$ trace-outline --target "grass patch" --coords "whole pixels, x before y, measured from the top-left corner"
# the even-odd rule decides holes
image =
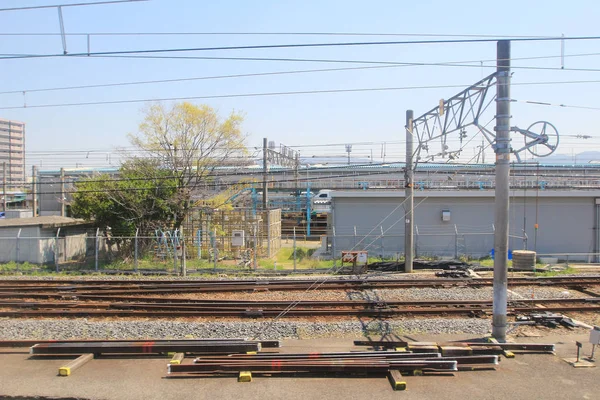
[[[285,270],[294,268],[294,253],[293,248],[286,247],[280,249],[272,259],[264,259],[258,260],[258,266],[263,269],[270,270]],[[315,249],[300,247],[296,247],[296,269],[327,269],[333,266],[333,260],[320,260],[309,257],[311,256]]]
[[[537,272],[536,271],[535,276],[544,277],[549,277],[558,276],[577,273],[576,269],[569,267],[567,267],[561,270],[549,271]],[[542,264],[542,266],[546,266],[544,265]]]

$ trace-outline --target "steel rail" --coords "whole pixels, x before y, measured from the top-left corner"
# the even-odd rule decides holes
[[[81,286],[97,287],[99,285],[114,287],[119,286],[129,286],[133,287],[142,286],[163,286],[167,285],[171,287],[200,286],[242,285],[293,285],[312,284],[318,280],[310,279],[279,279],[271,280],[263,279],[241,280],[72,280],[66,279],[47,281],[36,279],[0,279],[0,287],[21,287],[31,285],[37,285],[41,287],[52,285]],[[489,278],[456,279],[444,278],[418,279],[381,279],[377,278],[355,279],[343,279],[338,278],[329,280],[324,284],[336,284],[340,283],[351,284],[379,284],[399,282],[410,283],[428,283],[437,284],[463,282],[478,282],[482,285],[493,280]],[[509,282],[543,282],[547,283],[558,282],[565,283],[582,280],[600,282],[600,275],[581,276],[527,277],[508,277]]]
[[[182,317],[223,317],[252,318],[273,317],[279,315],[282,309],[233,309],[225,310],[221,309],[211,310],[154,310],[148,311],[120,309],[71,309],[7,310],[0,310],[0,317],[138,317],[142,318],[153,317],[167,318]],[[491,309],[489,305],[467,307],[444,307],[440,306],[424,307],[412,307],[381,309],[351,309],[347,308],[295,309],[291,310],[287,313],[288,317],[340,316],[389,317],[407,315],[488,315]],[[586,305],[575,306],[551,305],[540,308],[534,305],[526,306],[509,306],[509,314],[516,314],[536,311],[553,312],[600,312],[600,305]]]
[[[272,308],[279,309],[288,307],[294,300],[285,301],[219,300],[212,299],[206,300],[153,298],[160,301],[146,302],[147,298],[127,298],[120,297],[120,302],[80,301],[89,299],[87,298],[70,301],[50,301],[46,302],[30,301],[0,300],[0,307],[25,308],[88,308],[137,309],[158,310],[162,309],[203,310],[229,310],[255,308]],[[336,307],[370,309],[383,309],[406,306],[421,307],[441,306],[454,307],[485,306],[492,304],[492,300],[416,300],[412,301],[378,300],[372,301],[368,300],[314,301],[303,301],[295,308],[331,308]],[[592,297],[584,298],[557,298],[535,299],[522,299],[512,300],[508,303],[514,306],[531,304],[574,303],[583,303],[587,304],[600,302],[600,298]]]
[[[0,298],[7,298],[11,293],[22,297],[28,292],[36,293],[40,296],[63,295],[73,294],[84,295],[131,295],[151,293],[173,294],[178,293],[191,293],[247,291],[308,290],[314,283],[289,283],[283,284],[278,283],[254,284],[208,284],[204,283],[191,285],[153,285],[121,287],[104,286],[96,287],[84,286],[80,287],[74,286],[10,286],[0,287]],[[475,287],[492,286],[492,280],[488,279],[458,280],[446,279],[441,280],[387,280],[374,282],[368,281],[347,282],[327,281],[316,287],[320,290],[357,290],[385,288],[425,288]],[[600,285],[600,278],[578,278],[569,279],[555,279],[549,280],[545,278],[509,280],[509,286],[563,286],[567,287]]]

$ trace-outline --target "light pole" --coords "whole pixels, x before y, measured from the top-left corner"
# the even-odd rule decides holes
[[[348,154],[348,165],[350,165],[350,154],[352,150],[352,145],[350,144],[346,144],[345,147],[346,151]]]

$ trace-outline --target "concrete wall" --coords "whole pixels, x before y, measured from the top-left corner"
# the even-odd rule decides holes
[[[511,236],[509,246],[511,250],[524,248],[524,229],[527,237],[527,249],[536,249],[538,253],[591,253],[597,250],[595,246],[596,235],[595,226],[595,192],[588,195],[567,196],[548,193],[536,198],[535,192],[524,195],[516,193],[511,199],[509,228]],[[415,224],[419,234],[415,234],[415,244],[417,255],[455,256],[464,254],[479,257],[489,254],[493,246],[494,198],[488,193],[455,195],[451,192],[429,196],[424,192],[420,192],[415,199]],[[336,253],[356,247],[357,251],[367,248],[371,254],[385,253],[388,257],[396,252],[404,252],[404,206],[399,206],[404,201],[404,197],[367,197],[334,197],[333,224],[336,233],[335,246]],[[450,221],[442,221],[442,210],[450,211]],[[536,218],[539,225],[536,239]],[[381,237],[381,226],[385,233]],[[587,260],[587,255],[579,258]],[[354,226],[357,233],[354,237]]]

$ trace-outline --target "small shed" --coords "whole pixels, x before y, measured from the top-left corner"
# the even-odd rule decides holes
[[[0,219],[0,263],[13,262],[27,262],[35,264],[42,264],[60,262],[79,258],[86,255],[86,242],[87,236],[86,231],[91,227],[90,223],[80,219],[56,216],[43,216],[37,217],[6,219]]]

